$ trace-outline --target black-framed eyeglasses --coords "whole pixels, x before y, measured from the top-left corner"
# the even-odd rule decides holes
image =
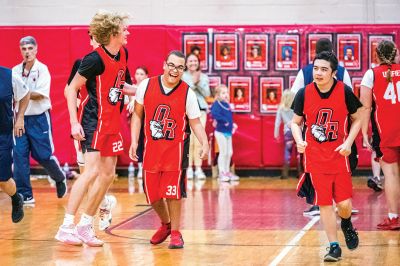
[[[179,72],[183,72],[185,70],[185,66],[182,65],[176,66],[172,63],[167,63],[167,65],[169,69],[169,70],[173,70],[175,69]]]

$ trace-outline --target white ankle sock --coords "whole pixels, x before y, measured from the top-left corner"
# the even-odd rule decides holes
[[[79,226],[83,226],[88,225],[93,223],[94,217],[92,216],[90,216],[84,213],[85,214],[82,214],[81,218],[78,224]]]
[[[74,221],[75,215],[68,214],[66,213],[64,217],[63,224],[65,226],[73,225],[74,223]]]
[[[398,214],[392,213],[388,213],[388,217],[391,219],[399,217],[398,216]]]

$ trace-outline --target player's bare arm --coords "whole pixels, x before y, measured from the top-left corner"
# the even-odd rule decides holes
[[[367,147],[369,150],[373,150],[369,142],[368,132],[368,128],[370,120],[370,116],[372,111],[372,89],[362,85],[361,87],[360,94],[360,101],[366,109],[365,116],[363,119],[361,128],[362,132],[363,140],[363,146]]]
[[[77,93],[81,87],[85,84],[86,80],[86,78],[82,76],[78,73],[76,73],[76,74],[71,82],[65,89],[65,90],[64,94],[67,100],[69,115],[70,115],[71,133],[74,139],[79,140],[79,141],[84,140],[85,135],[83,129],[78,120],[77,115]]]
[[[131,145],[129,151],[129,155],[132,160],[137,161],[138,161],[138,157],[136,153],[140,132],[140,130],[142,126],[142,121],[144,114],[144,109],[143,105],[138,103],[139,102],[135,102],[134,112],[131,118]]]
[[[16,137],[20,137],[25,133],[24,120],[24,115],[26,110],[29,103],[30,96],[30,92],[28,92],[19,102],[19,109],[14,127],[14,134]]]
[[[358,108],[356,113],[352,114],[351,113],[351,118],[352,122],[349,134],[344,143],[338,146],[334,151],[338,151],[341,155],[345,156],[349,156],[351,152],[351,147],[353,143],[361,128],[363,121],[368,110],[366,107],[362,106],[362,107]]]
[[[203,126],[202,126],[199,118],[194,118],[196,119],[189,119],[189,123],[196,137],[199,141],[201,143],[202,147],[200,158],[204,160],[205,159],[207,158],[209,152],[209,148],[207,136],[205,132],[205,130]]]
[[[301,126],[303,122],[303,117],[298,115],[294,114],[291,124],[291,128],[294,139],[295,139],[297,148],[299,153],[304,153],[305,149],[307,145],[307,142],[303,140],[302,134],[301,131]]]

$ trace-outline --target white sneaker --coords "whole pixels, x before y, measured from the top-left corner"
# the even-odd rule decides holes
[[[201,168],[196,168],[195,172],[194,173],[195,177],[200,180],[204,180],[206,177],[206,176]]]
[[[107,229],[111,224],[112,218],[112,214],[111,210],[116,206],[117,201],[114,195],[106,195],[99,209],[99,219],[100,217],[99,224],[99,230],[103,231]]]
[[[237,181],[241,178],[240,177],[230,172],[227,173],[227,174],[230,178],[231,181]]]
[[[190,166],[187,170],[186,175],[188,180],[194,179],[193,178],[193,170]]]
[[[229,176],[227,174],[223,173],[219,175],[219,180],[223,182],[229,182],[231,180]]]

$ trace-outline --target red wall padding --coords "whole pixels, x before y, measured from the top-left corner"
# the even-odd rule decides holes
[[[128,41],[129,59],[128,64],[132,76],[136,67],[140,65],[146,65],[150,71],[150,75],[159,75],[162,71],[162,63],[168,51],[175,49],[182,50],[182,33],[207,33],[211,27],[214,33],[239,33],[239,48],[243,50],[243,33],[269,33],[269,71],[243,71],[243,57],[239,54],[239,71],[212,71],[208,73],[220,75],[224,84],[228,75],[241,75],[252,76],[253,87],[252,92],[252,112],[248,114],[235,114],[234,119],[240,128],[234,136],[234,161],[238,167],[271,167],[283,165],[283,143],[276,141],[273,137],[273,131],[275,115],[259,114],[259,98],[258,76],[285,76],[285,88],[288,88],[288,77],[296,75],[298,71],[274,71],[274,34],[278,33],[283,34],[290,32],[300,34],[300,67],[307,65],[307,33],[333,33],[333,42],[336,47],[336,33],[362,33],[362,70],[349,72],[352,77],[361,77],[368,68],[368,34],[392,34],[399,47],[400,25],[296,25],[268,26],[264,25],[256,26],[130,26]],[[52,76],[51,97],[53,106],[52,113],[53,133],[56,150],[55,154],[62,163],[67,162],[75,164],[76,156],[70,134],[69,118],[66,103],[63,92],[70,70],[74,61],[91,51],[88,38],[86,26],[20,26],[10,27],[0,27],[0,42],[2,46],[0,53],[0,64],[7,67],[12,67],[21,62],[18,43],[20,38],[26,35],[32,35],[38,40],[38,59],[47,65]],[[126,137],[125,154],[119,159],[119,165],[127,165],[130,161],[127,155],[130,143],[129,136],[129,126],[125,124],[123,128]],[[360,147],[361,139],[357,138],[360,156],[360,166],[370,166],[370,154]],[[209,53],[212,54],[212,44],[209,42]],[[126,124],[126,113],[121,118]]]

